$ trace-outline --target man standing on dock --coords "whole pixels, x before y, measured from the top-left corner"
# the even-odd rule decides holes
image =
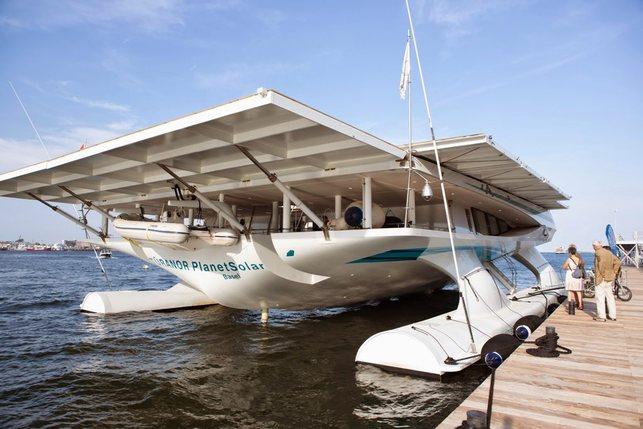
[[[594,241],[592,245],[595,251],[594,267],[597,314],[594,320],[606,322],[605,300],[607,299],[607,303],[608,315],[611,320],[616,320],[616,306],[614,294],[612,289],[613,283],[620,268],[622,262],[616,256],[609,251],[605,249],[600,241]]]

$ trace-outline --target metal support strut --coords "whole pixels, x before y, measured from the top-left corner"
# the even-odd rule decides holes
[[[278,179],[276,174],[269,171],[260,163],[254,157],[246,148],[238,145],[235,146],[254,164],[265,174],[272,184],[276,187],[293,202],[323,231],[325,239],[329,240],[328,226],[309,208],[287,187]]]
[[[112,221],[115,220],[115,217],[107,212],[107,211],[95,205],[91,202],[81,197],[66,187],[59,184],[59,188],[66,192],[84,204],[85,206],[94,210],[105,216]]]
[[[25,193],[30,196],[64,217],[90,232],[94,234],[104,241],[105,235],[101,232],[80,221],[80,220],[54,205],[53,205],[30,192]]]
[[[249,230],[234,217],[222,210],[220,206],[216,204],[209,199],[195,187],[189,184],[183,179],[176,174],[167,166],[158,162],[157,165],[165,171],[177,181],[184,185],[186,188],[204,204],[216,212],[220,216],[230,223],[230,225],[239,231],[245,234],[248,239],[249,237]]]

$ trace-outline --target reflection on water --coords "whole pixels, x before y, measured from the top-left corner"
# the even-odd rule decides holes
[[[357,365],[356,380],[358,386],[363,389],[366,397],[354,410],[354,414],[362,419],[380,422],[396,426],[407,423],[413,427],[420,422],[424,424],[438,423],[478,385],[480,380],[486,375],[486,369],[479,366],[473,367],[449,381],[441,382],[417,377],[403,376],[386,372],[374,367],[366,365]]]
[[[455,291],[440,291],[431,296],[417,295],[369,305],[299,312],[272,311],[269,326],[261,326],[258,312],[233,310],[218,306],[167,313],[146,313],[104,316],[79,313],[78,306],[87,292],[106,289],[92,254],[80,252],[37,254],[0,252],[0,427],[52,426],[185,427],[432,427],[444,418],[478,383],[487,371],[482,367],[471,368],[446,383],[388,373],[369,366],[354,366],[354,355],[364,340],[374,333],[420,320],[448,311],[458,303]],[[105,262],[115,289],[167,288],[176,282],[170,275],[153,267],[145,270],[137,259],[119,255]],[[525,270],[519,273],[528,284],[530,274]]]

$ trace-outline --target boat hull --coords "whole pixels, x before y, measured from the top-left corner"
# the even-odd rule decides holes
[[[330,240],[325,240],[321,232],[307,232],[254,236],[251,241],[244,238],[235,245],[228,247],[205,245],[198,240],[191,240],[179,248],[152,243],[108,240],[108,247],[131,254],[158,266],[177,276],[185,284],[201,292],[221,305],[243,309],[263,309],[267,308],[300,309],[339,306],[438,288],[450,280],[448,269],[426,263],[425,255],[451,253],[447,232],[409,228],[398,229],[351,230],[330,232]],[[472,250],[484,261],[542,243],[544,239],[538,227],[509,237],[490,237],[468,233],[456,234],[456,246],[458,250]]]

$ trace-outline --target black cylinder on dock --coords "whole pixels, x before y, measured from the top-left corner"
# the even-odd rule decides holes
[[[514,336],[507,334],[499,334],[489,339],[483,346],[481,350],[481,355],[483,358],[488,354],[494,352],[499,353],[503,359],[507,359],[512,352],[521,344],[519,340]]]

